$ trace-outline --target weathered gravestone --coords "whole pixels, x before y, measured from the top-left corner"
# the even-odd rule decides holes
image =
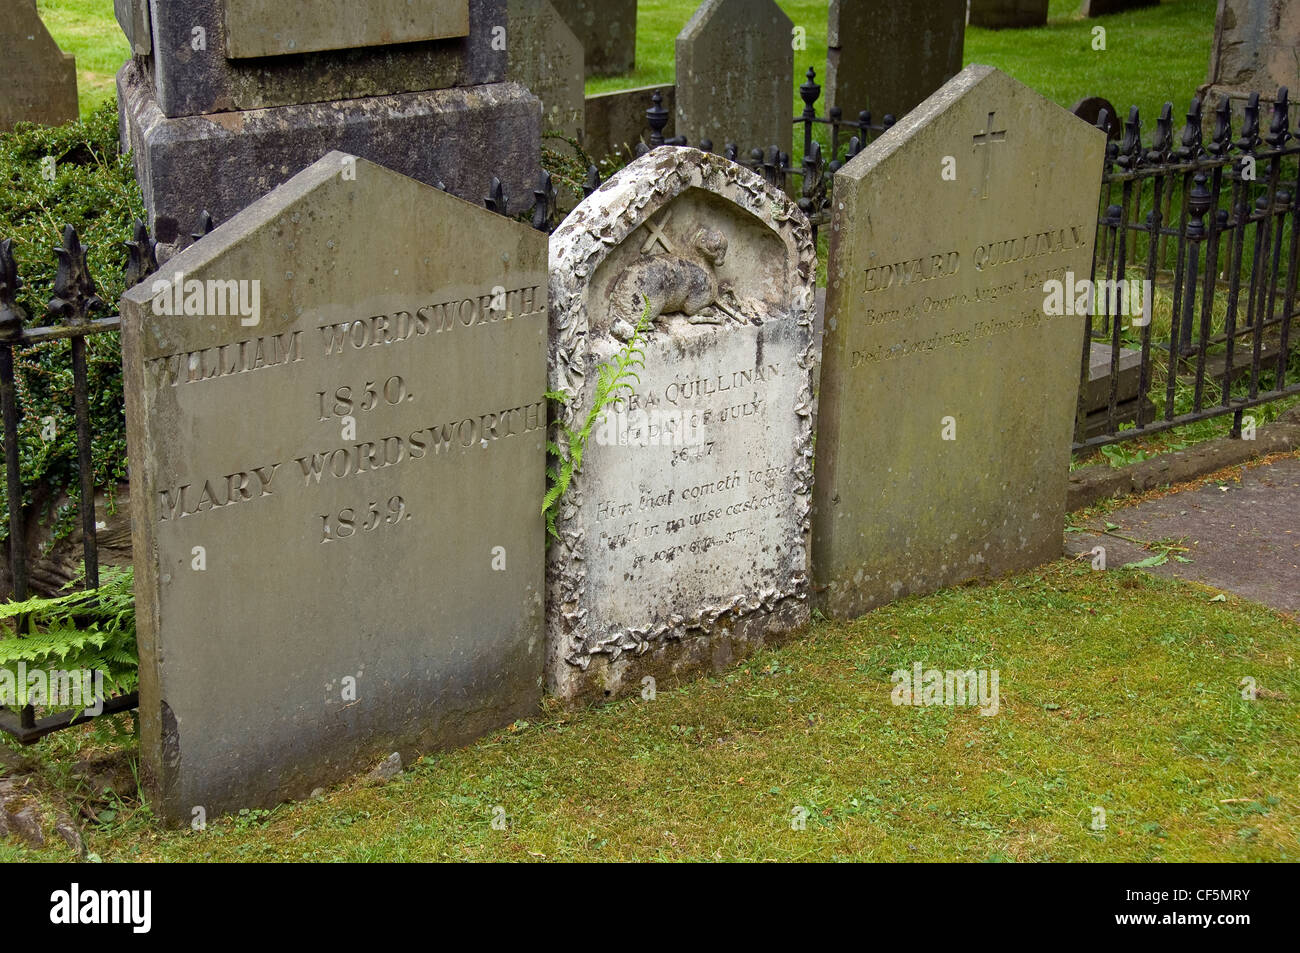
[[[632,393],[621,392],[587,442],[580,472],[563,498],[548,558],[548,689],[564,699],[602,698],[641,688],[641,680],[723,665],[807,621],[807,540],[811,477],[812,319],[815,255],[809,225],[797,207],[748,170],[715,155],[667,145],[631,163],[584,201],[551,237],[551,389],[569,395],[561,422],[579,430],[593,406],[601,371],[631,344],[633,329],[649,309],[648,329],[636,340],[645,357]]]
[[[305,795],[385,754],[459,744],[527,713],[539,702],[543,648],[543,523],[546,330],[545,237],[531,229],[363,160],[331,153],[168,262],[164,271],[123,297],[123,342],[132,491],[144,762],[158,811],[173,821]]]
[[[0,11],[0,62],[3,66],[3,78],[0,82],[0,132],[11,130],[17,122],[24,121],[47,125],[58,125],[78,118],[77,76],[74,56],[62,52],[41,19],[34,0],[6,0]]]
[[[1209,71],[1208,85],[1200,91],[1201,100],[1217,102],[1219,96],[1245,100],[1254,91],[1264,100],[1271,102],[1279,86],[1285,86],[1294,94],[1300,83],[1300,4],[1291,0],[1219,0]]]
[[[1070,449],[1078,394],[1083,316],[1047,316],[1044,283],[1070,272],[1082,280],[1090,273],[1105,135],[990,66],[970,66],[836,174],[819,413],[814,519],[814,584],[830,614],[848,617],[895,598],[1036,564],[1060,555]]]
[[[1084,17],[1089,18],[1118,13],[1159,4],[1160,0],[1083,0],[1081,12]]]
[[[826,78],[827,107],[840,107],[846,117],[855,118],[861,110],[871,109],[879,121],[886,113],[901,117],[961,70],[967,6],[966,0],[831,0],[828,17],[828,60]]]
[[[1048,12],[1048,0],[971,0],[969,21],[970,25],[994,29],[1042,26],[1046,23]]]
[[[776,145],[787,154],[791,148],[793,120],[793,71],[792,22],[772,0],[704,0],[676,39],[676,133],[693,146],[708,138],[718,150],[727,142],[735,142],[742,154]]]
[[[583,47],[549,0],[508,0],[507,40],[509,55],[507,78],[524,86],[542,101],[542,134],[556,132],[573,139],[581,139],[583,126],[584,93]],[[551,140],[544,144],[554,149],[564,144]]]
[[[586,75],[618,75],[632,71],[635,65],[637,10],[637,0],[551,0],[558,12],[578,38],[585,51]]]
[[[537,179],[541,112],[536,97],[507,80],[506,0],[386,0],[362,5],[348,0],[169,0],[165,3],[117,0],[118,18],[136,53],[116,77],[123,147],[131,149],[155,238],[168,243],[190,228],[204,209],[220,223],[333,148],[358,155],[476,203],[488,194],[493,176],[500,177],[512,212],[528,208]]]

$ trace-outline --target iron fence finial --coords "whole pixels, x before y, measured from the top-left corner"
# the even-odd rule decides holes
[[[104,308],[105,304],[98,295],[86,263],[86,252],[74,227],[68,224],[64,229],[62,247],[54,249],[59,261],[53,287],[54,293],[48,304],[48,313],[70,324],[84,323],[89,320],[90,313]]]
[[[28,317],[26,312],[17,302],[16,297],[23,284],[18,272],[12,249],[12,239],[4,239],[0,244],[0,340],[13,340],[21,337],[24,324]]]

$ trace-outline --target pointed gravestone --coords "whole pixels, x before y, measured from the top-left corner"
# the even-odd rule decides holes
[[[819,413],[814,521],[814,584],[830,614],[847,617],[896,598],[1040,563],[1059,556],[1083,341],[1083,316],[1050,316],[1043,283],[1072,274],[1086,280],[1091,264],[1105,135],[990,66],[970,66],[836,174]]]
[[[693,146],[708,138],[719,151],[726,142],[735,142],[743,155],[775,145],[788,154],[791,147],[793,117],[793,71],[792,22],[772,0],[704,0],[676,39],[676,133]]]
[[[143,760],[158,812],[173,822],[300,797],[387,754],[459,744],[527,713],[538,704],[541,676],[546,307],[544,235],[364,160],[332,152],[168,262],[164,270],[123,297],[123,343],[133,507]]]
[[[579,431],[593,408],[603,372],[636,343],[644,359],[632,384],[598,420],[561,506],[548,556],[548,689],[565,699],[608,697],[643,688],[641,679],[720,667],[802,624],[808,618],[806,546],[811,483],[812,319],[815,256],[808,222],[796,206],[753,173],[716,155],[666,145],[629,164],[582,203],[552,236],[550,389],[567,394],[562,423]]]
[[[966,0],[912,0],[906,3],[877,3],[870,0],[831,0],[828,16],[828,67],[826,77],[827,107],[839,107],[847,118],[855,118],[861,110],[871,110],[878,119],[889,113],[899,118],[961,70],[967,7]]]
[[[24,121],[47,125],[57,125],[78,119],[77,75],[74,56],[61,51],[41,20],[34,0],[6,0],[0,11],[0,56],[4,77],[0,84],[0,132],[11,130],[17,122]]]
[[[582,44],[585,55],[586,75],[591,76],[619,75],[632,71],[635,65],[637,13],[637,0],[551,0],[555,7]]]

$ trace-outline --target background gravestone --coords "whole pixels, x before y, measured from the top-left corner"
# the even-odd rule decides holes
[[[828,17],[828,63],[826,75],[827,108],[839,106],[847,118],[855,118],[863,109],[871,109],[877,122],[887,113],[900,117],[936,90],[961,69],[967,7],[965,0],[831,0]]]
[[[6,0],[0,11],[0,60],[4,76],[0,83],[0,132],[11,130],[17,122],[24,121],[47,125],[57,125],[78,119],[77,77],[74,56],[62,52],[39,16],[35,0]]]
[[[1151,6],[1158,5],[1161,0],[1083,0],[1081,13],[1084,17],[1091,18]]]
[[[997,29],[1043,26],[1047,20],[1049,0],[971,0],[969,22],[973,26]]]
[[[635,396],[623,396],[586,445],[581,470],[562,499],[555,540],[548,549],[548,689],[564,699],[603,698],[642,688],[639,680],[722,666],[807,621],[807,538],[811,480],[812,320],[815,255],[808,222],[792,202],[745,168],[699,150],[664,146],[631,163],[584,201],[552,235],[550,389],[569,395],[562,421],[580,427],[592,405],[600,367],[622,350],[649,297],[652,309]]]
[[[787,154],[791,148],[793,119],[793,73],[792,22],[772,0],[704,0],[676,39],[676,133],[693,146],[708,138],[719,151],[728,141],[735,142],[743,155],[754,149],[777,145]]]
[[[396,749],[403,754],[458,744],[530,712],[539,700],[543,648],[542,603],[546,310],[545,235],[368,162],[332,153],[166,263],[160,298],[148,281],[123,298],[123,346],[133,510],[143,760],[157,812],[185,824],[199,805],[208,815],[307,795]],[[198,295],[182,315],[155,313],[179,275]],[[228,306],[222,288],[254,294],[261,306],[254,324]]]
[[[667,121],[663,133],[666,139],[675,136],[675,85],[659,85],[585,96],[583,124],[583,147],[593,159],[599,159],[617,154],[628,160],[634,157],[638,142],[649,144],[650,129],[646,111],[652,107],[654,93],[660,93],[662,107],[667,113]]]
[[[508,0],[509,22],[507,32],[509,63],[507,78],[524,86],[542,101],[542,134],[555,131],[574,139],[582,137],[584,106],[583,47],[549,0]],[[556,148],[563,145],[552,139],[545,143],[548,148]]]
[[[152,36],[147,55],[141,55],[139,0],[124,0],[117,13],[137,55],[117,75],[117,89],[123,146],[134,151],[135,168],[156,237],[164,243],[189,230],[205,208],[220,223],[333,148],[358,155],[476,203],[488,194],[493,175],[501,178],[512,212],[530,206],[540,156],[540,106],[527,90],[506,81],[507,43],[492,33],[507,23],[506,0],[385,0],[372,6],[343,0],[303,0],[295,4],[258,0],[150,0],[147,20]],[[299,53],[298,43],[323,48]],[[269,54],[249,58],[242,55],[254,50]],[[411,42],[388,42],[389,34]]]
[[[585,54],[586,75],[620,75],[631,71],[635,68],[637,0],[550,0],[582,44]]]
[[[1272,102],[1279,86],[1287,86],[1293,97],[1300,83],[1300,4],[1289,0],[1219,0],[1207,85],[1200,92],[1203,101],[1216,104],[1220,96],[1244,100],[1257,91],[1263,101]]]
[[[989,66],[970,66],[836,173],[818,423],[814,518],[814,585],[829,613],[843,618],[910,594],[1039,564],[1060,555],[1084,318],[1045,316],[1043,281],[1090,274],[1105,134]],[[941,178],[951,159],[955,180]]]
[[[133,56],[148,56],[152,50],[149,0],[114,0],[114,9],[116,20],[126,36]]]

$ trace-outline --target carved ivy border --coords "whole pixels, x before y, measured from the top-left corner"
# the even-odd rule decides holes
[[[812,370],[816,359],[813,329],[816,254],[808,219],[789,197],[768,185],[759,175],[720,156],[685,147],[662,146],[626,166],[577,207],[552,235],[549,248],[550,344],[548,362],[548,387],[569,397],[558,411],[561,422],[574,429],[588,412],[582,404],[588,344],[589,319],[583,292],[608,254],[669,203],[692,188],[701,188],[728,200],[774,230],[787,248],[790,313],[797,325],[806,329],[807,344],[797,363],[804,373],[794,411],[799,419],[794,476],[800,539],[785,586],[758,589],[706,606],[690,617],[675,616],[654,626],[631,627],[607,637],[587,630],[585,601],[587,572],[581,556],[585,530],[579,518],[583,492],[581,475],[575,473],[557,514],[556,528],[560,538],[552,541],[547,558],[548,640],[561,639],[558,653],[568,664],[586,671],[593,655],[608,654],[612,663],[625,653],[642,654],[661,641],[681,640],[690,632],[707,635],[728,615],[739,617],[761,610],[774,611],[785,601],[807,599],[813,452],[812,423]],[[563,454],[570,451],[562,431],[554,437]]]

